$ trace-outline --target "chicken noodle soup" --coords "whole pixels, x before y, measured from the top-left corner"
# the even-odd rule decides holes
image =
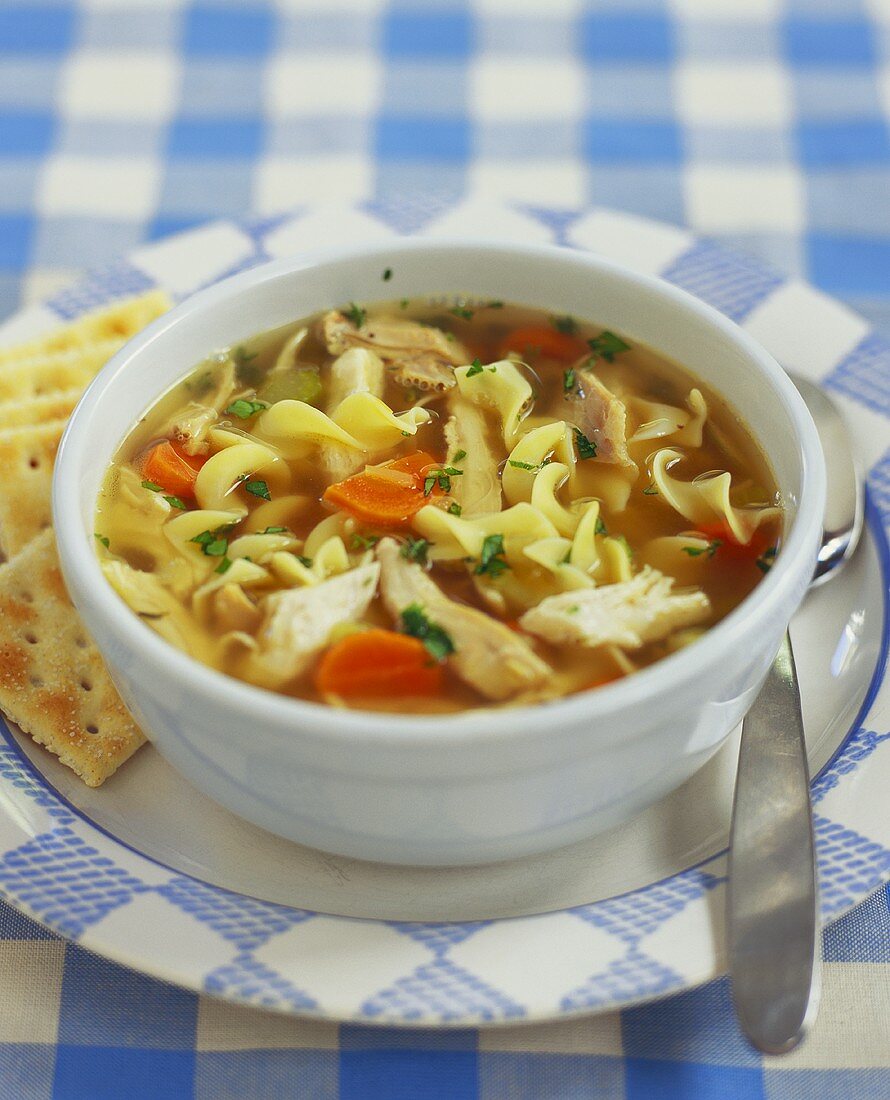
[[[96,546],[106,577],[131,608],[167,640],[209,665],[263,688],[339,706],[400,712],[446,712],[481,706],[537,702],[598,687],[641,668],[692,642],[745,598],[770,567],[779,545],[781,518],[774,478],[743,425],[723,400],[672,362],[611,330],[501,302],[472,302],[451,308],[401,301],[332,310],[217,352],[154,405],[127,437],[105,479],[96,517]]]

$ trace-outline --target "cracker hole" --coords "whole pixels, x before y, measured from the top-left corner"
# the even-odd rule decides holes
[[[31,632],[29,632],[24,635],[25,640],[29,645],[33,645],[37,644],[38,640],[37,636]]]
[[[30,684],[34,687],[42,687],[44,684],[44,680],[39,676],[34,675],[29,678]]]
[[[75,637],[75,643],[76,647],[81,649],[86,648],[88,644],[86,639],[82,636]]]
[[[86,726],[86,730],[89,734],[96,735],[100,732],[97,725],[93,723],[91,723]]]
[[[40,461],[38,457],[32,456],[29,460],[28,464],[31,469],[37,469],[40,465]]]
[[[85,678],[80,681],[80,686],[84,691],[88,692],[93,689],[93,685],[91,681]]]
[[[34,597],[31,592],[26,590],[20,593],[20,598],[25,602],[29,604],[34,602]]]

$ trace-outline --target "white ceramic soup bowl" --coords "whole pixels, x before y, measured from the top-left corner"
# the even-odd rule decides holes
[[[740,329],[697,299],[657,279],[641,276],[595,256],[549,247],[413,240],[285,259],[236,276],[187,299],[121,350],[94,381],[75,411],[61,445],[54,478],[54,517],[62,565],[72,597],[107,663],[123,698],[159,751],[200,789],[245,819],[304,844],[367,860],[433,865],[494,861],[546,850],[593,835],[626,819],[682,783],[714,753],[750,706],[812,574],[824,510],[824,467],[818,437],[801,398],[775,361]],[[776,475],[787,517],[786,540],[773,568],[747,599],[697,643],[614,685],[535,707],[480,710],[449,716],[384,715],[328,708],[254,688],[203,665],[169,645],[131,611],[105,581],[94,551],[94,513],[100,482],[119,443],[155,400],[210,352],[325,308],[351,301],[452,296],[456,294],[510,300],[604,324],[673,358],[727,396],[765,449]]]

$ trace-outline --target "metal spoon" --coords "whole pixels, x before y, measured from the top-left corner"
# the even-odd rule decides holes
[[[787,633],[763,687],[743,722],[731,826],[727,907],[729,963],[736,1014],[743,1032],[757,1049],[774,1055],[795,1048],[815,1016],[819,1001],[821,965],[816,868],[807,759],[799,690],[790,638]],[[827,466],[827,503],[818,562],[811,586],[821,584],[836,574],[854,552],[862,530],[864,493],[845,426],[835,404],[817,386],[791,375],[818,428]]]

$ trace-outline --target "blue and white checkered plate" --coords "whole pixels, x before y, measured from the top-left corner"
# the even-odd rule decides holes
[[[186,987],[285,1012],[368,1022],[470,1026],[610,1010],[698,985],[724,970],[722,940],[726,840],[735,744],[731,744],[679,791],[620,830],[547,856],[486,868],[424,870],[373,866],[309,851],[249,826],[195,792],[148,746],[102,788],[92,792],[29,740],[0,726],[0,895],[24,912],[100,954]],[[746,328],[788,367],[826,385],[843,408],[869,479],[868,531],[859,555],[835,582],[812,593],[792,627],[801,680],[812,768],[824,922],[835,919],[890,878],[890,686],[882,681],[887,652],[888,530],[890,519],[890,347],[859,317],[819,292],[671,226],[597,208],[574,212],[511,208],[470,201],[428,208],[318,208],[257,223],[222,222],[152,244],[5,325],[0,340],[16,341],[110,299],[161,284],[178,297],[266,259],[324,245],[383,238],[420,225],[431,236],[470,235],[561,243],[606,254],[632,267],[663,276],[707,300]]]

